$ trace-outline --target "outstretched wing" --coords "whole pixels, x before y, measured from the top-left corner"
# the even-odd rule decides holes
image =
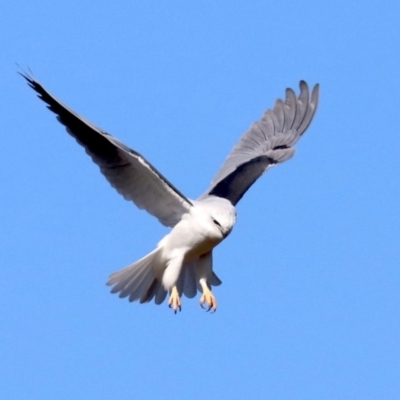
[[[285,101],[278,99],[273,110],[267,110],[260,121],[254,123],[250,129],[242,136],[213,180],[210,188],[201,198],[211,195],[227,198],[234,206],[255,181],[270,167],[287,160],[293,156],[295,151],[293,146],[306,130],[314,117],[317,106],[319,93],[319,84],[315,85],[310,96],[307,82],[300,81],[300,93],[297,99],[294,90],[287,88]]]
[[[114,188],[127,200],[133,201],[140,209],[144,209],[151,214],[158,218],[161,223],[170,227],[174,226],[193,204],[181,193],[141,155],[128,147],[112,136],[93,125],[65,106],[54,97],[39,83],[28,75],[21,74],[32,88],[37,92],[39,97],[46,103],[49,109],[57,115],[57,119],[65,126],[68,133],[75,138],[77,142],[85,148],[86,152],[99,167],[102,173]]]

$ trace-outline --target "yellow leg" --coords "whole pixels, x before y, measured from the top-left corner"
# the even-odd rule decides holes
[[[199,283],[201,284],[203,294],[202,295],[200,299],[200,304],[202,308],[207,308],[207,311],[213,310],[211,311],[214,312],[217,310],[217,302],[215,297],[210,290],[207,285],[205,279],[200,279]],[[206,307],[202,306],[206,303]]]
[[[179,293],[176,286],[172,286],[174,287],[172,288],[169,300],[169,307],[172,308],[175,314],[179,311],[181,311],[181,302],[180,298]]]

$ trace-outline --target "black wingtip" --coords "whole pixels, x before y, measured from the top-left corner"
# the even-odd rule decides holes
[[[44,100],[44,96],[49,93],[47,93],[47,92],[39,82],[33,77],[33,73],[31,69],[28,67],[28,71],[23,69],[17,64],[17,65],[20,69],[21,70],[16,72],[24,78],[29,86],[30,87],[36,92],[38,97],[46,102],[46,100]]]
[[[22,71],[17,71],[18,74],[24,78],[29,86],[33,89],[37,91],[37,86],[39,85],[35,80],[32,75],[31,71],[27,72],[28,71],[20,70]]]
[[[16,65],[18,69],[16,72],[20,75],[25,79],[31,84],[35,81],[33,77],[33,75],[34,75],[32,71],[28,66],[27,69],[23,69],[17,62]]]

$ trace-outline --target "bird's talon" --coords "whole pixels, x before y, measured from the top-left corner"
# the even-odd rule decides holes
[[[217,307],[217,302],[215,297],[212,293],[208,288],[203,288],[203,294],[201,298],[200,299],[200,305],[202,309],[206,310],[206,312],[209,312],[213,313],[216,311]]]
[[[180,313],[181,309],[181,303],[179,293],[176,287],[174,286],[171,291],[171,293],[169,301],[169,308],[172,308],[174,312],[174,314],[177,314],[178,310]]]

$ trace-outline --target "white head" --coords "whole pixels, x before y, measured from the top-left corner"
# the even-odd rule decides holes
[[[234,206],[227,200],[223,198],[215,196],[209,196],[196,203],[204,209],[206,209],[211,221],[220,231],[224,239],[228,236],[232,229],[236,221],[236,210]]]

